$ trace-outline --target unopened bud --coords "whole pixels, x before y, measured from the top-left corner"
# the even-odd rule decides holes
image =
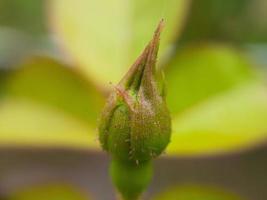
[[[165,102],[165,95],[156,78],[156,62],[160,36],[162,28],[162,21],[156,30],[153,38],[149,43],[141,55],[136,61],[124,77],[114,89],[110,96],[101,116],[99,130],[100,138],[100,142],[104,150],[110,153],[115,159],[127,162],[131,162],[137,165],[142,162],[146,162],[159,155],[163,152],[170,140],[171,128],[171,124],[170,115]]]

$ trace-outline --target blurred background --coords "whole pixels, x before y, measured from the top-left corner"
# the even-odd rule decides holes
[[[58,200],[88,200],[92,199],[111,200],[116,199],[116,195],[108,175],[109,158],[99,147],[97,135],[97,119],[109,91],[120,79],[137,57],[150,39],[157,24],[162,17],[165,21],[165,28],[162,36],[158,62],[158,70],[164,70],[167,90],[167,102],[171,112],[173,128],[172,140],[165,154],[155,161],[154,178],[148,190],[144,195],[144,199],[169,200],[267,200],[267,146],[267,86],[266,82],[267,58],[267,0],[131,0],[127,1],[115,0],[30,0],[26,1],[14,0],[0,0],[0,199],[11,200],[53,199]]]

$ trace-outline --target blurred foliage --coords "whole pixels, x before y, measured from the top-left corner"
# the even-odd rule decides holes
[[[161,18],[165,18],[166,26],[163,34],[159,62],[165,66],[168,103],[173,116],[173,132],[172,141],[167,150],[168,155],[178,157],[237,151],[266,142],[267,126],[267,87],[263,79],[267,77],[246,56],[247,44],[254,43],[261,46],[261,52],[253,51],[256,59],[266,51],[267,31],[267,2],[263,0],[239,0],[231,1],[211,0],[193,1],[179,0],[139,0],[131,1],[115,0],[41,1],[1,0],[0,5],[0,65],[7,70],[0,70],[0,146],[17,147],[27,146],[39,148],[57,147],[98,150],[96,131],[96,119],[106,97],[100,89],[106,88],[109,81],[115,82],[119,79],[142,49],[152,35],[151,31]],[[240,200],[236,196],[211,188],[192,186],[172,188],[160,195],[155,199],[212,200]],[[26,188],[13,194],[10,200],[51,199],[85,199],[79,192],[68,187],[56,185],[54,186],[39,186]],[[11,64],[18,63],[21,58],[25,58],[40,46],[48,50],[53,57],[58,56],[51,48],[47,48],[48,43],[54,41],[51,36],[49,42],[42,40],[49,34],[71,55],[63,57],[63,63],[47,57],[34,57],[12,68]],[[207,41],[219,41],[243,46],[242,50],[222,44],[207,43]],[[72,66],[65,64],[71,60]],[[49,33],[45,24],[51,28]]]
[[[170,155],[192,155],[216,153],[228,151],[245,147],[260,141],[266,137],[267,127],[266,119],[267,117],[267,91],[261,78],[257,76],[256,72],[252,67],[248,60],[236,50],[231,47],[211,44],[207,45],[201,45],[189,46],[182,50],[179,50],[172,60],[167,64],[166,71],[166,80],[168,93],[167,98],[168,104],[173,116],[173,132],[172,139],[167,151]]]
[[[56,49],[48,37],[48,30],[46,25],[45,8],[45,1],[41,0],[29,0],[25,1],[15,0],[0,0],[0,5],[0,64],[2,68],[10,68],[26,57],[30,56],[34,53],[35,54],[40,54],[53,55],[53,57],[59,56]]]
[[[12,27],[16,29],[19,29],[29,33],[33,35],[40,34],[42,34],[47,30],[45,25],[44,6],[44,1],[40,0],[29,0],[25,1],[15,0],[1,0],[0,5],[0,25],[5,26]]]
[[[40,147],[55,147],[59,148],[63,147],[67,147],[71,149],[76,148],[82,149],[83,148],[98,148],[97,138],[96,136],[95,129],[91,126],[76,119],[72,115],[65,114],[58,110],[30,101],[20,99],[8,98],[3,98],[0,102],[0,146],[9,146],[13,147],[17,146]]]
[[[72,69],[64,66],[51,59],[46,58],[36,57],[27,61],[15,71],[11,73],[5,83],[3,97],[0,101],[0,136],[2,145],[7,144],[11,145],[17,144],[35,146],[70,146],[82,148],[97,147],[96,136],[94,128],[95,126],[97,115],[103,103],[103,97],[88,81],[78,74]]]
[[[256,78],[255,73],[252,69],[248,60],[235,49],[227,46],[211,44],[201,44],[203,45],[188,46],[183,49],[178,51],[176,56],[168,63],[165,71],[168,94],[167,97],[168,103],[172,113],[177,113],[182,112],[186,109],[208,98],[220,93],[224,92],[245,82]]]
[[[176,187],[172,187],[166,191],[152,199],[157,200],[241,200],[241,198],[233,194],[223,191],[223,190],[211,187],[195,186],[185,186],[181,187],[177,186]]]
[[[9,71],[4,69],[1,69],[0,67],[0,100],[2,96],[4,92],[3,93],[5,82],[9,74]]]
[[[33,40],[27,35],[22,33],[17,30],[15,30],[5,27],[0,27],[0,68],[3,68],[8,69],[13,65],[17,64],[17,62],[21,59],[22,59],[29,54],[30,54],[34,47]]]
[[[179,39],[184,43],[190,41],[217,40],[234,42],[235,43],[248,43],[267,42],[267,26],[266,28],[267,20],[267,15],[266,11],[267,7],[267,2],[264,0],[235,0],[233,1],[229,0],[225,1],[217,0],[194,0],[192,3],[187,21],[181,38]]]
[[[55,60],[43,57],[35,57],[24,62],[15,72],[11,74],[6,84],[6,94],[15,98],[25,98],[33,100],[40,103],[46,104],[67,112],[91,124],[95,124],[98,115],[104,103],[103,95],[81,74],[78,73],[72,68],[59,63]]]
[[[267,128],[265,121],[267,114],[267,96],[266,89],[250,67],[249,63],[231,48],[211,45],[209,46],[189,47],[184,51],[177,54],[166,69],[166,80],[169,90],[168,100],[173,116],[173,132],[172,141],[167,151],[171,155],[192,155],[227,151],[247,146],[261,140],[265,135]],[[5,94],[6,98],[1,101],[1,112],[0,117],[2,122],[1,131],[2,144],[10,143],[36,145],[70,146],[84,148],[97,148],[95,125],[98,114],[103,104],[103,95],[95,87],[72,68],[62,65],[52,59],[37,57],[24,62],[15,72],[11,73],[6,83]],[[247,126],[243,126],[244,122]]]
[[[182,1],[153,1],[153,9],[149,9],[151,2],[135,1],[134,7],[117,0],[115,2],[79,0],[79,3],[72,1],[52,1],[48,2],[51,25],[57,36],[61,38],[63,43],[76,59],[84,70],[79,72],[75,69],[48,58],[37,57],[29,60],[20,65],[9,77],[5,86],[5,98],[1,101],[2,135],[2,142],[12,142],[20,144],[45,145],[57,144],[78,147],[97,148],[95,127],[97,116],[103,105],[103,94],[89,81],[85,77],[88,72],[91,79],[101,87],[105,87],[107,81],[117,79],[128,65],[116,63],[126,58],[130,63],[151,35],[149,29],[155,25],[160,17],[165,17],[167,22],[165,34],[162,39],[163,52],[179,35],[186,8],[189,4]],[[171,155],[195,155],[239,149],[254,144],[264,138],[267,131],[265,120],[267,113],[266,94],[265,87],[250,63],[238,50],[228,46],[211,44],[191,44],[178,49],[174,55],[168,57],[165,67],[168,92],[168,103],[173,116],[173,133],[172,141],[167,151]],[[114,10],[110,9],[114,2],[118,10],[125,11],[114,16]],[[238,6],[237,2],[222,8],[230,11]],[[95,20],[96,16],[101,16],[96,23],[92,20],[82,20],[86,18]],[[75,16],[72,11],[74,8],[79,11]],[[84,138],[84,132],[88,132],[88,139]],[[193,1],[192,10],[194,10],[195,1]],[[57,126],[52,124],[57,120]],[[127,43],[123,36],[127,36]],[[54,131],[50,127],[57,127]],[[74,133],[77,128],[76,139]],[[134,45],[128,46],[128,42]],[[89,138],[95,138],[88,142]],[[243,126],[244,122],[247,126]]]
[[[151,38],[152,34],[150,30],[152,31],[162,17],[166,22],[165,30],[162,36],[160,52],[164,52],[179,34],[189,1],[181,0],[167,0],[163,1],[159,0],[137,0],[128,2],[123,0],[84,0],[72,1],[59,0],[55,1],[50,1],[50,23],[54,32],[62,42],[67,51],[70,52],[74,59],[85,74],[102,86],[107,87],[109,81],[117,83],[142,50],[147,42]],[[79,10],[74,14],[73,10]]]
[[[36,184],[38,185],[33,185],[26,188],[21,189],[11,194],[7,199],[8,200],[89,200],[92,199],[88,197],[88,193],[86,196],[81,192],[77,189],[71,186],[64,184],[46,184],[40,185]]]
[[[188,155],[211,154],[231,151],[249,147],[266,140],[267,126],[266,120],[267,118],[267,95],[266,88],[262,83],[253,82],[243,85],[230,91],[214,97],[210,98],[206,101],[188,109],[188,110],[177,116],[173,117],[173,130],[172,141],[168,147],[167,153],[178,155]]]

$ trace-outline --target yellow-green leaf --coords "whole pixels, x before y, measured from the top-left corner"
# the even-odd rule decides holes
[[[66,184],[43,184],[41,185],[35,185],[29,186],[23,189],[18,189],[20,190],[16,191],[9,196],[7,200],[87,200],[92,199],[87,196],[85,194],[74,187]]]
[[[165,70],[168,95],[167,93],[167,101],[171,111],[174,114],[178,113],[190,108],[192,106],[213,96],[226,91],[236,86],[254,78],[255,78],[255,73],[246,58],[238,51],[231,47],[215,44],[204,44],[206,45],[193,46],[189,46],[182,50],[178,51],[177,55],[173,58]]]
[[[261,142],[267,139],[267,87],[261,83],[253,82],[235,88],[229,91],[213,97],[199,104],[194,106],[173,118],[173,131],[172,140],[167,150],[170,155],[189,155],[208,154],[236,150],[251,146]]]
[[[11,98],[5,98],[0,100],[0,146],[22,146],[45,147],[62,147],[83,149],[98,148],[97,138],[95,132],[95,128],[89,126],[88,123],[83,122],[70,115],[64,113],[57,109],[51,109],[51,107],[36,103],[34,101],[22,100]]]
[[[7,96],[11,96],[16,99],[28,99],[35,102],[44,104],[72,115],[91,124],[95,124],[98,115],[103,105],[104,101],[103,95],[88,81],[80,74],[79,74],[71,68],[63,65],[53,59],[42,57],[35,57],[26,61],[12,74],[10,76],[6,82],[5,92]]]
[[[183,0],[132,0],[128,1],[122,0],[58,0],[56,1],[49,1],[49,7],[48,14],[54,31],[63,45],[84,72],[93,79],[99,83],[104,83],[106,86],[109,81],[116,82],[120,79],[130,65],[140,53],[152,36],[152,32],[162,17],[166,22],[166,27],[161,40],[161,52],[165,52],[177,36],[182,26],[182,23],[189,1]]]
[[[177,186],[169,189],[153,198],[155,200],[241,200],[241,198],[236,195],[229,192],[224,192],[226,191],[216,188],[212,187],[196,186]]]

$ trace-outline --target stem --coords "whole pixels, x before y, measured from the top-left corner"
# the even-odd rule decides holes
[[[137,165],[133,163],[126,163],[119,160],[113,159],[111,163],[110,170],[110,174],[112,178],[112,180],[114,184],[117,188],[121,195],[121,199],[124,200],[139,200],[142,193],[147,187],[151,180],[152,176],[152,163],[151,161],[143,163],[141,163]]]

